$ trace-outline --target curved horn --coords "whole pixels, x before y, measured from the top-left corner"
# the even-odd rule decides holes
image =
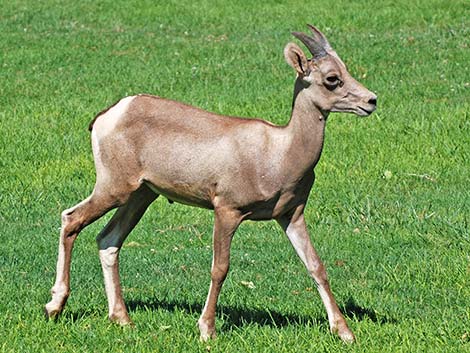
[[[327,51],[326,50],[329,45],[325,38],[314,26],[308,25],[312,30],[314,37],[310,37],[305,34],[301,32],[292,32],[292,34],[302,42],[309,50],[315,59],[318,59],[327,55]]]
[[[310,28],[310,29],[316,40],[320,42],[325,49],[332,49],[332,48],[324,34],[314,26],[309,24],[306,25]]]

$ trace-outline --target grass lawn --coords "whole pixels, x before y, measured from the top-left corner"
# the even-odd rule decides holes
[[[14,0],[1,5],[0,22],[0,352],[456,352],[470,352],[470,5],[467,0],[307,1],[95,1]],[[354,76],[379,95],[379,110],[369,118],[332,114],[328,121],[324,150],[306,214],[313,242],[326,266],[335,296],[359,342],[348,347],[328,332],[326,314],[314,285],[280,229],[273,223],[243,223],[233,242],[232,266],[219,300],[217,340],[200,344],[196,323],[206,296],[210,277],[212,213],[157,199],[121,251],[121,272],[125,299],[136,326],[132,329],[109,324],[102,276],[94,239],[110,215],[84,230],[76,243],[72,268],[72,294],[62,317],[56,322],[47,322],[42,315],[55,275],[60,212],[89,195],[94,183],[94,169],[87,125],[95,114],[122,96],[145,92],[179,100],[219,113],[249,117],[261,117],[278,124],[288,123],[295,75],[285,62],[282,52],[286,43],[294,40],[290,31],[307,31],[305,23],[313,23],[325,33]],[[243,284],[252,281],[254,289]]]

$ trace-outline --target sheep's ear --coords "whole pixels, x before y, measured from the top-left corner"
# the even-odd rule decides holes
[[[309,71],[308,62],[304,53],[298,45],[294,43],[288,43],[285,48],[284,51],[285,60],[297,73],[301,77],[309,75]]]

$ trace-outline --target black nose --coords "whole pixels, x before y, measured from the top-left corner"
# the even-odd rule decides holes
[[[377,105],[377,97],[372,97],[374,98],[369,99],[368,103],[372,105]]]

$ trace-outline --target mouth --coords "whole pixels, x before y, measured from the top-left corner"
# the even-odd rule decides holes
[[[369,110],[359,106],[358,109],[359,107],[359,113],[360,113],[359,115],[363,116],[367,116],[371,114],[375,111],[375,106],[373,109]]]

